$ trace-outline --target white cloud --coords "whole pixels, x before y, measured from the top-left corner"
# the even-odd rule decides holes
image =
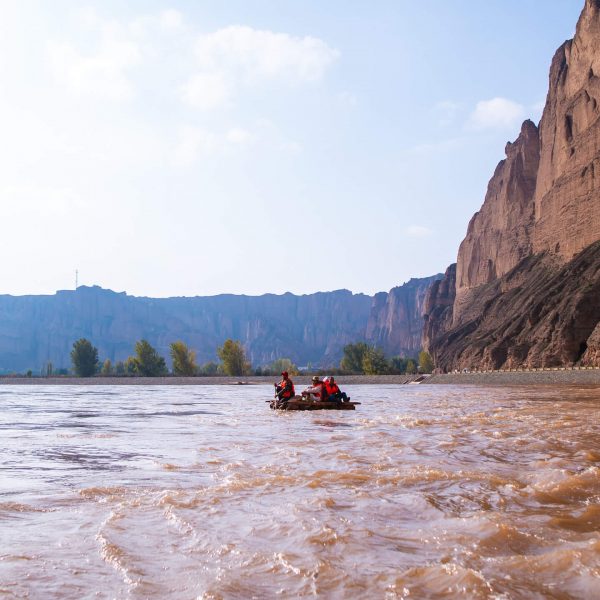
[[[469,120],[469,125],[474,128],[479,130],[488,129],[503,129],[512,128],[519,124],[525,117],[525,109],[523,105],[505,98],[498,97],[490,100],[478,102]]]
[[[182,13],[172,9],[152,14],[139,16],[131,21],[105,20],[92,8],[77,11],[77,25],[85,37],[85,43],[59,39],[48,44],[47,61],[55,81],[74,96],[94,96],[115,101],[128,100],[135,96],[136,85],[145,72],[141,67],[164,68],[174,57],[176,67],[169,72],[171,88],[185,104],[203,111],[230,107],[237,94],[244,88],[275,82],[279,85],[293,86],[318,81],[339,57],[339,51],[328,46],[324,41],[310,36],[300,37],[237,25],[223,28],[211,33],[196,35],[186,26]]]
[[[254,29],[246,26],[231,26],[198,37],[195,48],[198,71],[181,88],[181,98],[189,105],[204,110],[226,106],[240,87],[256,85],[269,81],[276,81],[289,85],[295,85],[317,81],[322,78],[325,72],[339,57],[339,51],[330,47],[320,39],[309,36],[300,38],[281,33]]]
[[[419,225],[410,225],[404,229],[404,232],[407,236],[415,238],[422,238],[427,237],[433,234],[433,230],[427,227]]]
[[[253,137],[251,133],[245,129],[237,128],[231,128],[227,133],[225,137],[228,142],[239,145],[245,144],[251,141]]]
[[[33,219],[54,220],[67,217],[76,209],[80,208],[82,202],[72,188],[54,188],[32,183],[24,183],[16,185],[8,185],[0,187],[0,197],[2,201],[0,205],[0,214],[2,218],[25,219],[29,221]]]
[[[178,11],[173,9],[168,9],[160,13],[159,17],[161,25],[166,29],[172,29],[172,30],[181,28],[183,25],[183,18],[182,14]]]
[[[141,63],[142,54],[139,45],[131,39],[125,39],[118,35],[118,27],[112,26],[101,26],[102,31],[99,46],[95,53],[85,54],[68,42],[50,42],[48,49],[48,59],[51,71],[56,81],[64,86],[67,90],[76,95],[93,95],[112,100],[128,100],[134,95],[134,89],[128,77],[128,71]],[[90,26],[96,23],[93,19],[93,13],[86,13],[85,17]]]
[[[199,66],[205,70],[223,69],[236,72],[246,81],[252,81],[283,77],[292,81],[314,81],[320,79],[326,70],[339,56],[339,52],[331,48],[322,40],[309,36],[301,38],[282,33],[254,29],[247,26],[231,26],[209,34],[200,36],[195,47]]]
[[[189,167],[200,160],[216,156],[220,156],[253,142],[255,137],[250,131],[240,128],[232,128],[225,132],[216,132],[193,126],[187,126],[180,129],[179,134],[172,157],[172,164],[177,167]]]
[[[223,73],[215,72],[196,73],[180,88],[181,98],[187,104],[195,108],[202,110],[209,110],[221,107],[225,107],[229,105],[233,94],[233,82],[228,79]]]

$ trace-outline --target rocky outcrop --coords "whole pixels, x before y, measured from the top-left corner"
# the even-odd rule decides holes
[[[424,321],[423,330],[423,349],[431,353],[431,342],[439,337],[440,334],[445,331],[452,325],[453,315],[453,309],[456,296],[456,264],[452,264],[447,269],[442,279],[433,282],[429,288],[425,298],[423,309],[423,317]]]
[[[599,322],[586,342],[587,349],[582,358],[581,364],[585,366],[595,366],[600,365],[600,322]]]
[[[433,285],[426,301],[423,345],[437,358],[437,365],[445,370],[464,368],[536,367],[598,362],[600,299],[597,242],[600,238],[600,23],[600,0],[587,0],[573,40],[562,45],[552,61],[548,96],[539,130],[530,121],[526,121],[517,140],[506,147],[506,159],[500,163],[490,182],[483,206],[473,218],[459,250],[456,271],[456,295],[452,307]]]
[[[473,368],[488,369],[531,367],[549,367],[578,364],[593,364],[597,359],[600,339],[596,330],[600,316],[598,302],[600,295],[600,242],[588,247],[568,263],[561,265],[549,254],[534,254],[526,258],[510,272],[497,280],[479,287],[459,325],[448,328],[435,336],[430,348],[435,363],[446,370]]]
[[[484,203],[480,211],[474,215],[469,224],[466,237],[459,247],[456,276],[456,309],[453,317],[458,320],[463,305],[468,305],[470,298],[469,291],[482,284],[488,283],[509,272],[525,257],[532,253],[531,230],[534,218],[534,197],[540,150],[538,128],[530,121],[525,121],[518,139],[506,145],[506,159],[500,162],[490,182]]]
[[[366,340],[370,343],[381,348],[388,355],[416,356],[421,347],[421,340],[423,328],[423,315],[425,298],[430,285],[441,278],[441,274],[431,277],[411,280],[403,285],[394,288],[388,293],[377,293],[373,299],[371,310],[366,330]]]
[[[301,366],[309,364],[327,366],[339,363],[344,345],[360,341],[384,345],[392,354],[398,348],[413,356],[419,351],[422,319],[419,308],[431,278],[411,282],[375,298],[342,290],[298,296],[289,293],[281,295],[268,294],[257,297],[229,295],[187,298],[140,298],[95,287],[81,287],[74,291],[62,291],[52,296],[0,296],[0,372],[40,371],[49,361],[57,368],[70,367],[70,352],[73,342],[82,337],[88,338],[98,347],[101,358],[116,362],[132,355],[135,341],[145,338],[167,358],[171,341],[182,340],[196,350],[199,363],[216,359],[216,349],[227,337],[241,340],[254,366],[268,364],[277,358],[288,357]]]

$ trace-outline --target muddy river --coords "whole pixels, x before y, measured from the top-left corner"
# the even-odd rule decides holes
[[[265,403],[273,387],[259,386],[136,387],[0,386],[0,598],[154,598],[197,599],[300,598],[600,598],[600,388],[566,387],[357,386],[346,389],[361,404],[356,411],[272,412]]]

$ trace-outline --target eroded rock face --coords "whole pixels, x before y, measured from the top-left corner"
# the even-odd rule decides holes
[[[550,71],[550,87],[544,112],[540,124],[541,151],[535,200],[535,227],[533,237],[533,252],[551,251],[566,261],[599,238],[600,228],[600,3],[595,0],[587,0],[578,23],[574,39],[565,43],[555,54]]]
[[[578,364],[590,364],[597,360],[600,339],[598,333],[600,286],[600,242],[588,247],[571,261],[562,265],[550,254],[536,254],[526,258],[509,273],[493,282],[480,286],[459,326],[449,328],[436,337],[430,350],[437,364],[446,370],[479,368],[490,369],[528,367],[549,367]]]
[[[436,339],[452,325],[453,317],[453,309],[456,296],[456,264],[452,264],[448,268],[445,273],[443,278],[432,283],[429,288],[424,302],[423,311],[423,349],[431,353]]]
[[[490,182],[484,203],[480,211],[474,215],[469,224],[466,236],[459,248],[456,275],[456,294],[455,319],[459,318],[463,305],[469,302],[469,290],[490,282],[507,273],[532,252],[531,231],[534,219],[534,198],[540,151],[538,129],[531,121],[525,121],[518,139],[506,145],[506,159],[500,162]]]
[[[433,288],[426,308],[424,342],[443,369],[565,365],[579,363],[600,364],[599,337],[596,327],[600,319],[600,295],[597,256],[600,237],[600,53],[600,0],[586,0],[574,39],[563,44],[552,60],[548,98],[538,132],[532,122],[525,122],[518,139],[506,149],[507,158],[500,163],[490,183],[482,209],[472,219],[459,251],[456,270],[456,297],[451,309]]]
[[[582,358],[581,364],[585,366],[595,366],[600,365],[600,321],[586,342],[586,351]]]

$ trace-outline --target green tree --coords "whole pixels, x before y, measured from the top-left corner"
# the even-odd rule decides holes
[[[407,359],[400,356],[396,356],[391,358],[389,362],[390,364],[390,371],[396,374],[402,374],[406,373],[406,369]]]
[[[178,341],[170,344],[170,353],[172,361],[173,372],[175,375],[188,376],[192,376],[196,374],[198,369],[196,363],[196,355],[194,351],[190,349],[183,341]]]
[[[246,359],[245,353],[241,342],[227,339],[222,346],[217,349],[217,353],[222,362],[222,369],[225,374],[235,376],[249,374],[251,371],[251,365]]]
[[[421,351],[419,354],[419,368],[420,372],[425,373],[432,373],[434,366],[433,360],[429,353],[425,351]]]
[[[342,370],[348,373],[352,373],[363,374],[363,363],[365,355],[370,347],[365,342],[357,342],[359,343],[346,345],[343,350],[344,354],[340,364]]]
[[[73,343],[73,348],[71,352],[71,358],[75,374],[81,377],[90,377],[95,374],[98,366],[98,350],[92,345],[90,341],[84,338],[82,338]]]
[[[136,358],[129,356],[123,364],[124,368],[124,373],[128,375],[134,375],[138,373],[138,367]]]
[[[266,375],[279,375],[281,372],[286,371],[291,375],[298,375],[299,373],[298,367],[288,358],[281,358],[274,361],[262,372]]]
[[[119,375],[124,375],[126,371],[124,362],[122,361],[118,361],[115,366],[114,370],[116,375],[121,376]]]
[[[135,345],[135,351],[136,355],[134,358],[136,368],[136,372],[143,376],[150,377],[155,377],[167,374],[167,369],[165,359],[159,355],[157,351],[145,340],[140,340]]]
[[[103,364],[101,370],[101,374],[104,376],[108,376],[112,375],[113,371],[112,364],[110,360],[111,359],[106,359]]]
[[[408,359],[406,366],[406,373],[409,374],[416,374],[417,372],[417,366],[414,360],[412,359]]]
[[[363,357],[362,372],[367,375],[375,375],[384,374],[389,371],[389,366],[382,350],[374,347],[368,347]]]
[[[204,376],[213,376],[219,374],[219,366],[216,362],[210,361],[201,366],[199,369],[199,373]]]

